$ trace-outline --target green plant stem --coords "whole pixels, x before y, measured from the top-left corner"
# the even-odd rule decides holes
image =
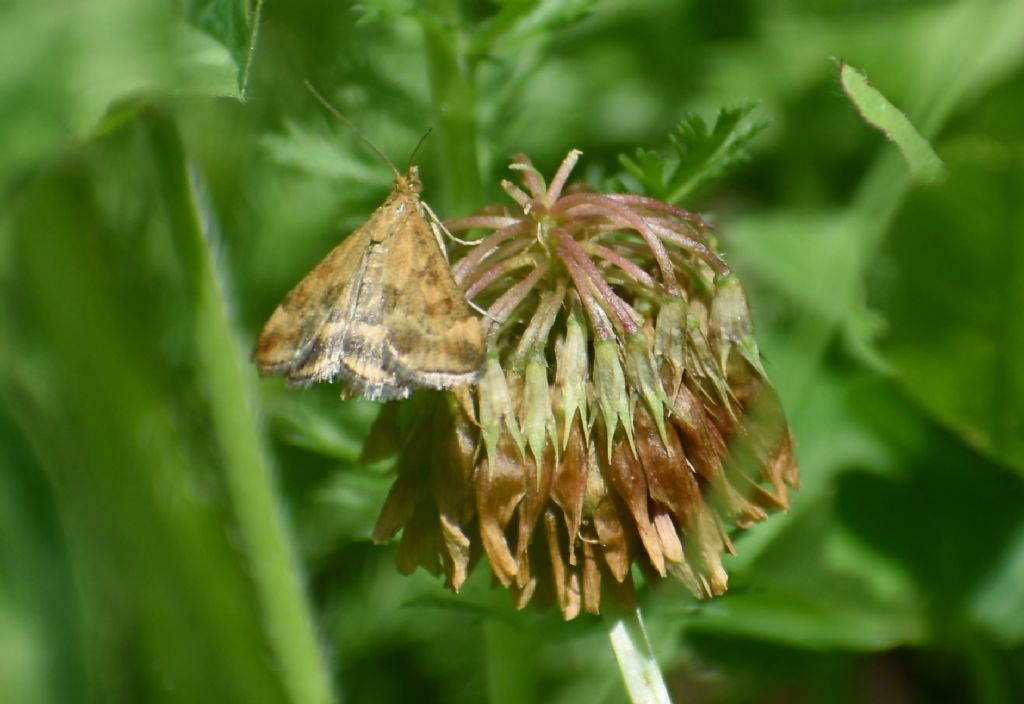
[[[211,248],[195,185],[189,174],[185,156],[172,121],[152,113],[147,120],[155,146],[162,159],[165,184],[174,233],[191,281],[195,312],[194,327],[199,371],[206,383],[215,436],[222,452],[225,477],[269,637],[289,699],[295,704],[328,704],[334,700],[324,660],[300,578],[300,568],[290,539],[269,463],[259,435],[249,379],[251,375],[233,332],[230,316]]]
[[[421,17],[434,117],[443,175],[442,213],[448,216],[466,214],[479,207],[482,194],[477,147],[476,104],[473,67],[465,56],[458,3],[454,0],[425,0]],[[499,621],[489,621],[484,624],[489,701],[493,704],[518,704],[533,701],[535,667],[526,635]]]
[[[333,700],[329,679],[303,588],[297,559],[289,536],[269,463],[257,438],[257,425],[242,365],[242,356],[232,333],[226,307],[210,258],[199,303],[196,331],[205,377],[210,381],[209,394],[217,434],[224,456],[225,474],[272,644],[280,664],[286,688],[292,701],[298,704],[327,704]]]
[[[423,3],[425,10],[421,16],[435,125],[444,177],[442,202],[445,216],[450,217],[469,213],[480,205],[481,191],[477,145],[476,114],[476,99],[473,67],[465,55],[463,38],[461,33],[458,4],[453,0],[428,0]]]
[[[609,630],[609,637],[628,694],[633,704],[672,704],[668,691],[655,657],[643,623],[640,610],[636,608],[633,612],[615,617],[605,617]]]
[[[210,257],[206,261],[196,324],[197,342],[206,377],[210,382],[210,400],[218,437],[225,461],[225,473],[270,635],[290,697],[297,704],[326,704],[332,700],[329,681],[301,583],[296,556],[290,541],[268,461],[257,439],[257,426],[241,362],[242,357],[232,333],[226,307]]]

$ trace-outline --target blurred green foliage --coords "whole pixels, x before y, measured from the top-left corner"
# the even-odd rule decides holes
[[[576,146],[594,184],[620,177],[619,154],[636,160],[632,184],[687,191],[684,205],[709,215],[749,291],[765,356],[797,433],[804,484],[789,513],[738,537],[727,596],[698,604],[670,583],[642,591],[643,608],[671,687],[681,702],[1010,702],[1024,699],[1024,120],[1024,3],[1019,0],[780,0],[744,4],[661,0],[461,0],[273,3],[183,2],[8,0],[0,3],[0,688],[4,702],[314,702],[327,676],[342,699],[358,702],[616,702],[624,698],[601,622],[511,610],[480,568],[457,599],[424,573],[402,578],[368,535],[390,480],[386,466],[360,466],[359,447],[377,410],[373,404],[337,401],[335,387],[289,392],[276,380],[257,382],[246,356],[255,331],[285,291],[388,192],[391,173],[350,134],[328,120],[302,87],[310,79],[398,165],[429,126],[436,129],[419,156],[430,203],[445,218],[501,198],[498,183],[513,152],[527,152],[545,174]],[[915,186],[897,148],[863,120],[841,91],[836,56],[861,69],[933,146],[949,172],[937,185]],[[656,156],[688,144],[724,108],[757,101],[745,127],[770,125],[742,142],[726,178],[694,184],[657,170]],[[327,667],[305,650],[322,643]],[[303,604],[314,624],[303,632]]]

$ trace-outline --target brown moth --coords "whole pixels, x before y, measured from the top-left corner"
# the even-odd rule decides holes
[[[253,354],[261,375],[278,374],[297,386],[342,377],[350,390],[372,400],[407,398],[415,387],[447,388],[471,383],[479,378],[485,359],[485,343],[480,321],[451,275],[441,236],[443,226],[422,200],[417,167],[410,165],[404,176],[388,162],[395,174],[394,188],[387,199],[364,224],[338,245],[289,292],[262,329]]]

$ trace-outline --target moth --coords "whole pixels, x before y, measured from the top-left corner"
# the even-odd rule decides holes
[[[393,192],[366,222],[341,242],[287,294],[260,332],[253,355],[261,375],[283,375],[290,384],[303,385],[342,378],[349,390],[374,401],[407,398],[415,387],[443,389],[472,383],[479,378],[485,359],[485,341],[480,321],[450,272],[442,237],[443,225],[420,197],[422,187],[416,166],[410,164],[403,175],[378,150],[367,142],[395,173]],[[351,123],[335,111],[310,87],[316,98],[351,127]]]

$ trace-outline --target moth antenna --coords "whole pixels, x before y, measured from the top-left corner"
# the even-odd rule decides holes
[[[376,155],[392,170],[396,177],[401,177],[400,173],[391,161],[375,146],[361,133],[354,123],[342,114],[321,95],[310,82],[306,79],[305,86],[310,93],[330,114],[344,124]]]
[[[407,173],[410,168],[411,168],[413,160],[416,154],[425,141],[432,131],[432,128],[428,128],[427,130],[420,139],[412,151],[409,158],[406,169]]]

